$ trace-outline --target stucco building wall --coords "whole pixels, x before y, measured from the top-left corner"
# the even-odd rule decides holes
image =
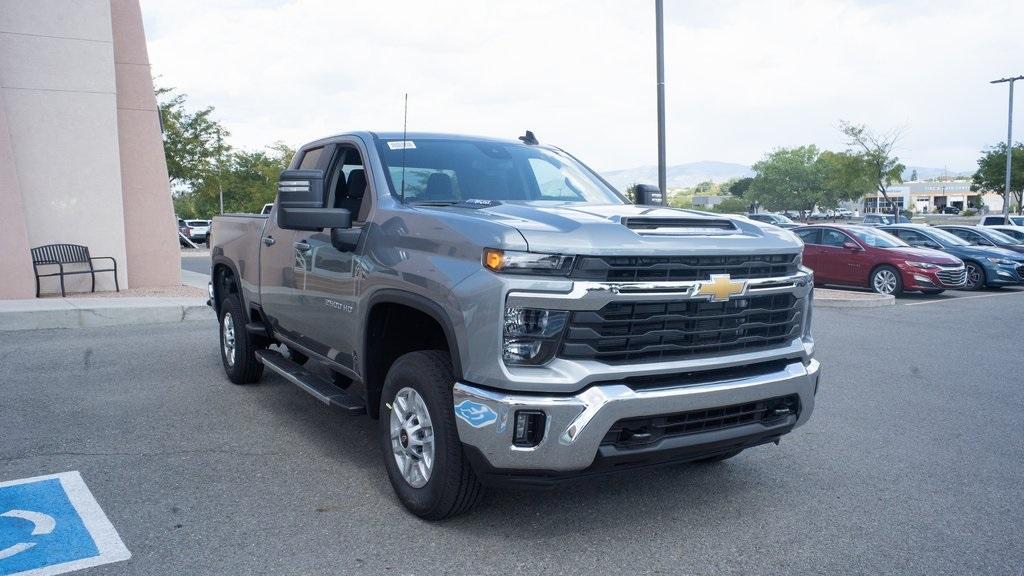
[[[19,230],[23,230],[29,246],[57,243],[86,244],[94,256],[114,256],[118,261],[121,286],[153,286],[177,284],[180,278],[180,258],[174,239],[174,225],[155,104],[140,96],[146,90],[152,100],[152,86],[136,0],[81,0],[0,0],[0,139],[0,196],[4,201],[4,226],[0,227],[1,264],[11,261],[11,269],[1,270],[0,298],[33,297],[34,283],[29,255]],[[89,290],[88,274],[67,278],[68,290]],[[110,273],[97,276],[97,291],[114,289]],[[43,293],[57,290],[57,278],[43,279]],[[118,58],[135,71],[118,75]],[[25,295],[26,278],[33,292]]]

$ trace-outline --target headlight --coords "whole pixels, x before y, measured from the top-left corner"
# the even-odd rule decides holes
[[[908,261],[904,262],[909,266],[927,270],[930,269],[938,269],[939,266],[929,263],[924,262]]]
[[[1015,266],[1017,263],[1013,260],[997,258],[993,258],[989,257],[987,259],[990,263],[998,265],[1009,266]]]
[[[569,312],[516,307],[508,307],[505,311],[503,334],[503,359],[506,364],[525,365],[539,365],[547,362],[553,357],[561,340],[561,336],[566,324]]]
[[[487,248],[483,253],[483,263],[485,267],[495,272],[518,274],[525,274],[567,276],[571,270],[573,261],[573,256],[512,251],[508,251]]]

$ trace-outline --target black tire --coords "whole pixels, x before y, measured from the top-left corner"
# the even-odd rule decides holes
[[[448,354],[440,351],[417,351],[408,353],[397,359],[388,371],[382,391],[380,406],[379,436],[386,467],[392,485],[400,501],[412,513],[427,520],[440,520],[463,513],[478,502],[483,493],[483,488],[466,458],[458,436],[453,407],[452,387],[455,381]],[[397,464],[390,434],[391,407],[395,402],[397,393],[405,388],[411,388],[422,398],[432,424],[434,453],[433,467],[425,484],[417,489],[404,478]]]
[[[220,348],[223,365],[226,373],[231,382],[241,385],[256,383],[262,375],[264,366],[255,357],[256,350],[262,348],[245,329],[246,319],[239,297],[235,294],[229,294],[220,304],[219,330],[220,334]],[[231,332],[234,338],[233,357],[229,358],[228,348],[225,344],[228,334],[227,324],[231,324]]]
[[[869,287],[877,293],[888,295],[898,296],[902,294],[903,290],[902,279],[900,273],[895,267],[884,265],[875,269],[872,273],[869,279]],[[879,281],[880,277],[887,274],[889,274],[894,282],[885,284],[893,287],[890,289],[884,289],[880,288]]]
[[[928,295],[930,296],[942,294],[945,290],[943,289],[929,289],[925,290],[921,290],[922,294]]]
[[[967,282],[962,289],[966,291],[975,291],[985,287],[986,280],[984,268],[975,262],[969,261],[965,262]],[[975,279],[976,280],[972,281],[972,274]]]
[[[740,449],[730,451],[713,456],[696,460],[693,462],[700,464],[709,464],[723,461],[734,457],[740,454],[744,450]]]

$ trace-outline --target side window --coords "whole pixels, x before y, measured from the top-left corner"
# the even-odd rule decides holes
[[[929,242],[928,238],[919,232],[910,230],[900,230],[900,237],[906,242],[912,246],[921,246]]]
[[[961,229],[954,229],[947,229],[947,231],[971,243],[974,243],[980,240],[980,235],[972,231],[965,230]]]
[[[820,244],[820,229],[800,229],[796,231],[798,236],[802,239],[805,244]]]
[[[315,169],[323,151],[323,147],[306,150],[297,169]]]
[[[329,187],[329,206],[336,208],[348,209],[354,222],[362,222],[368,216],[372,201],[365,169],[359,150],[350,145],[339,145],[336,152],[327,180]]]
[[[826,246],[837,247],[842,247],[846,241],[850,241],[850,238],[844,234],[835,230],[825,229],[822,232],[822,239],[821,244]]]

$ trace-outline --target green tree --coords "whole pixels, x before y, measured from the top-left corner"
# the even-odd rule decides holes
[[[186,105],[188,95],[175,93],[174,88],[157,88],[156,93],[164,137],[164,148],[169,178],[173,189],[191,188],[197,185],[222,162],[231,149],[226,140],[230,133],[212,117],[214,110],[212,106],[197,111],[189,110]]]
[[[220,192],[224,192],[224,212],[258,213],[264,204],[274,201],[280,172],[286,169],[295,151],[279,141],[263,151],[234,151],[219,162],[191,189],[177,194],[174,201],[176,211],[180,216],[188,218],[205,218],[220,212]]]
[[[889,198],[888,187],[893,184],[902,182],[902,175],[905,167],[894,154],[894,150],[902,135],[901,130],[896,129],[884,134],[876,134],[863,125],[852,124],[841,120],[840,129],[848,139],[847,143],[852,149],[847,153],[860,159],[865,177],[871,182],[873,190],[881,195],[888,205],[892,206],[894,215],[898,213],[898,206]]]
[[[971,191],[993,192],[1005,197],[1006,143],[1001,143],[983,151],[977,162],[979,168],[972,177]],[[1012,147],[1011,205],[1015,196],[1017,206],[1022,206],[1021,198],[1024,187],[1024,144],[1018,142]]]
[[[732,196],[727,196],[719,203],[713,207],[714,212],[725,213],[740,213],[744,214],[747,212],[748,204],[746,201],[740,198]]]
[[[819,150],[814,144],[796,148],[775,150],[753,165],[755,175],[744,198],[770,210],[798,209],[802,212],[812,210],[824,191],[824,179],[818,166]]]
[[[743,198],[749,189],[753,179],[752,177],[744,177],[742,178],[734,179],[724,183],[721,187],[724,192],[738,198]]]

